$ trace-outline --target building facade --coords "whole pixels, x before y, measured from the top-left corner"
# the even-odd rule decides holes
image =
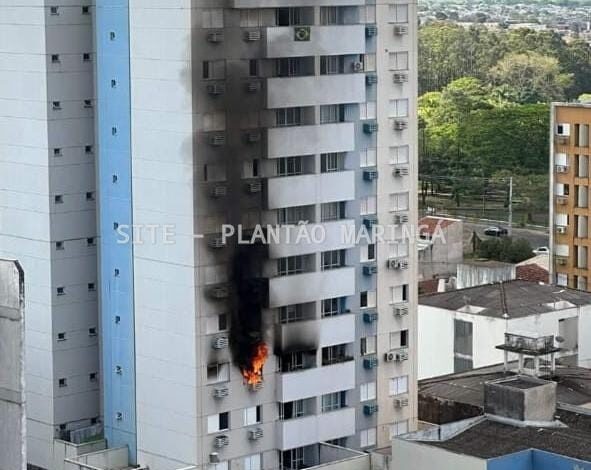
[[[582,103],[554,103],[551,108],[550,171],[550,245],[551,249],[550,274],[551,281],[557,284],[589,291],[589,147],[591,116],[591,105]]]
[[[90,2],[70,0],[62,2],[30,2],[17,5],[12,1],[0,4],[0,222],[0,258],[18,259],[26,275],[26,397],[28,462],[34,466],[50,469],[53,459],[53,442],[55,438],[70,438],[70,432],[85,428],[89,435],[100,418],[96,243],[94,115],[92,10]]]

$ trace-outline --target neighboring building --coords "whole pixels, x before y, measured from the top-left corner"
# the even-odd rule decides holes
[[[74,0],[66,2],[1,2],[0,9],[0,212],[0,257],[19,260],[26,275],[26,359],[27,447],[29,464],[45,468],[52,466],[54,438],[70,439],[70,432],[83,428],[89,436],[100,418],[96,240],[94,114],[93,68],[94,62],[91,2]]]
[[[364,450],[388,445],[392,435],[416,428],[416,252],[413,240],[400,236],[383,243],[358,245],[339,236],[342,229],[382,224],[398,226],[417,220],[416,4],[389,0],[264,0],[99,2],[96,10],[98,167],[100,220],[102,349],[105,433],[110,447],[129,446],[131,462],[161,470],[193,466],[213,469],[297,469],[325,463],[322,441]],[[290,242],[284,238],[268,247],[236,245],[236,238],[223,239],[223,223],[243,224],[247,233],[259,224],[279,224],[293,236],[301,227],[325,229],[325,243]],[[133,244],[119,242],[131,223],[138,227]],[[164,239],[163,227],[173,227],[173,244]],[[146,229],[157,224],[155,241]]]
[[[23,470],[27,469],[26,460],[26,436],[25,432],[26,420],[24,380],[25,349],[24,338],[24,274],[18,262],[0,259],[0,352],[0,418],[0,470]]]
[[[419,255],[419,281],[425,281],[440,277],[446,277],[451,274],[455,274],[458,264],[463,263],[463,223],[461,220],[441,217],[427,216],[419,220],[420,241],[418,243]]]
[[[504,359],[504,352],[495,347],[504,343],[506,333],[521,333],[525,336],[538,337],[548,335],[560,337],[561,356],[578,354],[578,364],[586,367],[591,361],[591,294],[575,290],[556,287],[551,285],[515,280],[423,296],[419,297],[419,378],[434,377],[501,363]]]
[[[503,281],[510,281],[516,279],[516,268],[514,264],[491,260],[475,260],[470,262],[459,264],[457,268],[456,281],[456,285],[457,289],[461,289],[490,284]]]
[[[549,283],[549,254],[541,254],[516,264],[516,279],[519,279],[527,281],[536,282]]]
[[[553,103],[551,111],[550,168],[550,245],[551,253],[550,272],[551,280],[557,284],[583,290],[589,290],[589,212],[589,152],[591,117],[591,103]]]
[[[524,470],[591,469],[591,453],[587,444],[590,438],[591,415],[586,409],[569,410],[556,408],[556,383],[524,376],[513,376],[486,383],[484,387],[484,410],[487,415],[452,422],[395,438],[392,447],[392,468],[411,468],[415,470],[429,470],[433,468],[444,470],[468,469],[513,470],[518,468]]]

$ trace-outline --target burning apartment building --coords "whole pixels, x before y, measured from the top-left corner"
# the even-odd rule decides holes
[[[95,102],[97,187],[101,364],[101,426],[110,448],[128,447],[129,462],[158,470],[189,468],[220,470],[300,469],[327,462],[326,444],[365,450],[388,446],[392,437],[416,427],[416,251],[409,237],[358,244],[341,238],[342,229],[411,224],[417,220],[416,3],[364,0],[155,0],[138,2],[97,0],[91,9],[81,4],[79,14],[92,15],[94,32]],[[280,225],[292,229],[321,227],[325,236],[320,243],[243,244],[221,236],[222,224],[240,224],[247,233],[259,225]],[[73,6],[43,8],[48,30],[76,18]],[[51,67],[68,67],[65,40],[46,53],[59,59]],[[78,382],[66,377],[68,387],[78,387]],[[49,99],[60,100],[59,89]]]

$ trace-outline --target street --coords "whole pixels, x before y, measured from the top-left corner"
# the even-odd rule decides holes
[[[549,236],[547,230],[540,229],[522,228],[514,226],[512,237],[516,239],[520,238],[528,240],[532,247],[534,249],[540,246],[549,246]],[[484,234],[485,227],[496,226],[508,228],[508,224],[489,222],[491,221],[479,223],[464,221],[464,243],[466,247],[469,243],[473,232],[475,231],[482,240],[492,238],[485,235]]]

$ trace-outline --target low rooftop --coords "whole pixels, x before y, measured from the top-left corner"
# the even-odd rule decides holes
[[[462,221],[459,219],[448,218],[442,217],[431,216],[427,216],[419,219],[420,236],[433,236],[438,225],[442,230],[453,224]]]
[[[514,280],[501,283],[488,284],[445,292],[425,295],[419,297],[420,305],[432,306],[454,311],[460,310],[479,315],[502,318],[505,313],[511,318],[518,318],[579,306],[591,304],[591,293],[548,284],[544,284],[520,280]],[[465,310],[467,306],[476,308]]]

